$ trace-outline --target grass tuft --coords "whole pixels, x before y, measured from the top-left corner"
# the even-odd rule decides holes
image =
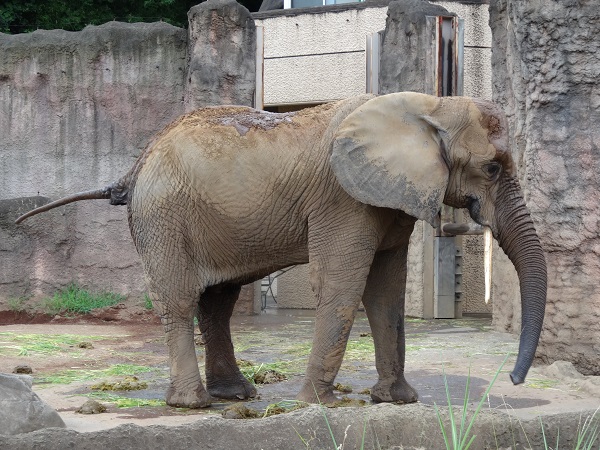
[[[455,421],[454,412],[451,401],[451,397],[445,370],[443,374],[448,406],[450,423],[450,440],[446,430],[437,404],[434,405],[435,410],[442,433],[446,449],[449,450],[468,450],[472,444],[476,436],[471,434],[472,427],[480,411],[482,406],[498,376],[501,372],[502,368],[510,355],[507,355],[495,374],[489,385],[478,404],[467,426],[467,408],[469,400],[470,390],[470,367],[466,383],[460,426]]]
[[[125,296],[118,294],[104,291],[97,293],[93,293],[78,286],[74,283],[72,283],[59,292],[55,293],[53,297],[42,300],[42,306],[49,314],[72,313],[88,313],[95,309],[102,308],[115,305],[125,300]]]

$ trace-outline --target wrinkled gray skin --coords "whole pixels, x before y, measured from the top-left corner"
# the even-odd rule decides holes
[[[286,266],[310,262],[311,283],[317,299],[315,335],[305,379],[297,399],[312,402],[334,402],[333,383],[340,366],[357,307],[363,301],[372,330],[379,378],[371,392],[374,401],[415,402],[418,395],[405,379],[404,301],[409,237],[418,218],[437,226],[441,204],[468,209],[475,222],[488,226],[515,266],[521,281],[523,329],[517,363],[511,376],[515,384],[523,382],[533,358],[541,330],[546,298],[546,270],[543,252],[522,196],[508,149],[506,121],[499,108],[489,103],[460,97],[439,98],[413,93],[401,93],[378,97],[362,96],[294,113],[274,114],[243,107],[218,107],[202,109],[182,117],[157,136],[124,179],[104,189],[71,196],[32,213],[81,199],[110,198],[112,204],[127,204],[131,232],[144,267],[150,294],[164,325],[170,358],[171,384],[166,396],[168,405],[196,408],[209,406],[213,397],[245,399],[256,395],[256,389],[241,375],[234,357],[229,322],[241,286]],[[206,390],[201,380],[193,342],[193,320],[196,313],[206,342]]]

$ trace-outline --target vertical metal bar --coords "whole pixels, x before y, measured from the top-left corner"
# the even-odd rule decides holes
[[[455,66],[456,70],[455,72],[456,88],[455,95],[460,96],[464,95],[464,33],[465,23],[464,19],[460,18],[455,18],[456,24],[456,59]]]
[[[254,107],[257,109],[264,109],[264,26],[256,26],[256,81],[254,99]]]
[[[374,33],[366,35],[366,93],[379,94],[379,70],[380,54],[381,32]]]

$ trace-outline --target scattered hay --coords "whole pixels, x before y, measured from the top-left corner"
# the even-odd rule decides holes
[[[89,387],[93,390],[106,391],[140,390],[145,389],[148,387],[146,382],[140,381],[137,377],[133,376],[127,376],[121,379],[109,380],[104,380]]]
[[[353,391],[352,387],[348,385],[344,385],[340,383],[335,383],[334,386],[334,390],[335,390],[341,393],[352,393]]]
[[[236,403],[226,407],[222,413],[222,417],[228,419],[250,419],[262,417],[258,410],[251,408],[249,408],[242,403]]]

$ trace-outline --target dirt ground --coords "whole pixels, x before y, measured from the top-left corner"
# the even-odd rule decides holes
[[[118,306],[76,318],[19,315],[11,312],[0,312],[0,372],[11,373],[18,365],[29,365],[33,371],[35,392],[60,413],[68,428],[81,432],[103,430],[127,423],[142,425],[181,425],[221,414],[225,408],[235,402],[217,401],[209,408],[201,410],[176,409],[164,405],[164,393],[168,384],[168,362],[162,327],[152,311]],[[518,343],[516,336],[492,331],[490,318],[467,318],[456,320],[407,320],[407,379],[419,393],[419,401],[427,405],[447,405],[444,377],[445,372],[453,405],[462,406],[467,378],[471,383],[470,404],[477,403],[508,354],[508,358],[483,407],[525,419],[558,413],[594,410],[600,406],[600,389],[593,390],[598,377],[583,377],[562,372],[547,372],[545,368],[533,368],[525,384],[514,387],[507,376],[514,364]],[[237,359],[251,363],[254,371],[275,368],[287,376],[286,380],[258,386],[259,397],[244,404],[262,414],[274,404],[289,406],[300,386],[312,338],[314,312],[307,310],[286,310],[272,308],[257,316],[234,316],[232,326]],[[352,331],[350,343],[337,381],[353,391],[339,394],[349,397],[351,406],[371,404],[367,390],[377,381],[369,327],[364,313],[359,312]],[[117,373],[116,368],[126,368],[148,386],[144,389],[123,391],[97,391],[90,388],[102,380],[120,380],[128,373]],[[108,408],[101,414],[85,415],[74,412],[93,395]],[[202,366],[204,349],[198,344],[197,355]],[[123,399],[134,399],[128,402],[123,408],[118,406]],[[42,345],[49,338],[53,344]]]

